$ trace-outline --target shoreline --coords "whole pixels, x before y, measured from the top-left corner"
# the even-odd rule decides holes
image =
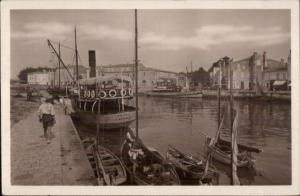
[[[260,101],[265,101],[284,102],[291,102],[291,91],[270,91],[259,93],[259,94],[254,91],[237,91],[233,90],[232,93],[233,98],[238,100],[239,99],[243,100]],[[203,98],[217,98],[218,91],[216,90],[202,90]],[[226,90],[227,91],[222,90],[221,93],[221,98],[225,98],[230,96],[228,91]]]
[[[263,102],[267,101],[278,102],[290,103],[291,101],[291,92],[289,91],[270,91],[259,94],[258,94],[254,91],[232,91],[232,95],[234,99],[239,100],[259,101]],[[207,99],[217,99],[218,95],[218,91],[216,90],[202,90],[202,98]],[[139,92],[138,94],[139,96],[160,97],[179,98],[178,96],[174,96],[170,95],[168,96],[152,94],[154,95],[148,95],[148,92]],[[221,99],[224,99],[229,97],[230,96],[228,91],[222,90],[221,93]],[[191,98],[201,98],[199,97],[188,97]]]
[[[23,119],[24,119],[31,113],[37,110],[40,104],[40,102],[35,100],[29,101],[26,100],[26,97],[19,97],[12,95],[9,97],[11,98],[10,109],[11,109],[10,114],[11,127],[13,126]]]

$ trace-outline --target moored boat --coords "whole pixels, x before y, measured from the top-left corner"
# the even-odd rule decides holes
[[[231,153],[232,155],[231,148],[231,143],[225,140],[221,139],[216,143],[214,144],[208,144],[211,143],[211,138],[207,138],[207,143],[208,143],[207,147],[208,153],[210,153],[213,158],[213,159],[226,165],[231,165]],[[238,144],[237,165],[237,167],[252,167],[256,161],[257,160],[253,157],[251,152],[255,152],[257,153],[261,152],[261,150],[256,148],[244,145]]]
[[[131,181],[139,185],[180,185],[180,180],[176,171],[174,167],[170,164],[167,161],[158,151],[153,148],[145,146],[141,140],[134,137],[133,133],[130,129],[127,134],[127,137],[123,144],[121,148],[121,158],[123,161],[127,171],[130,175],[130,181]]]
[[[172,146],[169,146],[166,156],[167,160],[171,162],[176,168],[177,171],[181,178],[188,179],[195,179],[200,180],[201,185],[202,184],[212,184],[215,176],[217,175],[216,171],[212,168],[207,168],[207,170],[205,170],[206,168],[206,164],[202,160],[195,157],[189,154],[184,153]]]
[[[98,180],[98,182],[102,182],[99,184],[106,185],[120,185],[126,182],[127,180],[127,175],[125,167],[122,161],[112,152],[108,149],[100,145],[97,145],[95,141],[92,144],[88,146],[86,150],[92,157],[95,163],[95,169],[97,174]]]
[[[129,126],[135,119],[135,107],[131,106],[125,103],[133,98],[133,92],[131,86],[131,81],[129,78],[121,77],[113,76],[115,77],[108,77],[94,78],[82,80],[79,81],[79,84],[77,96],[75,96],[75,108],[78,115],[82,122],[89,125],[94,125],[99,124],[100,127],[106,129],[120,128]],[[98,106],[99,108],[100,113],[98,113]]]
[[[196,90],[195,89],[191,90],[189,85],[188,78],[186,80],[186,86],[184,87],[177,86],[176,83],[175,79],[169,78],[160,78],[156,83],[152,91],[147,92],[143,93],[148,96],[168,97],[187,98],[201,98],[202,96],[202,91]]]

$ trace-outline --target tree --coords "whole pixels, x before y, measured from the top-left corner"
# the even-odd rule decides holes
[[[210,77],[208,72],[202,67],[201,67],[196,71],[191,73],[191,78],[194,83],[201,83],[202,86],[209,86],[210,81]]]

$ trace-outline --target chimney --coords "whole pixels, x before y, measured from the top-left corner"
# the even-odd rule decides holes
[[[284,63],[284,59],[282,57],[280,63],[283,67]]]
[[[267,58],[265,50],[263,53],[263,67],[267,67]]]
[[[96,77],[96,61],[95,50],[89,50],[89,60],[90,74],[91,79],[92,77]]]

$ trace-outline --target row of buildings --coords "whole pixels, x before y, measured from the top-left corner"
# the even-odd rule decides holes
[[[282,58],[280,61],[272,59],[267,57],[267,53],[259,54],[255,52],[247,58],[235,61],[228,57],[224,57],[213,64],[209,70],[212,88],[217,88],[221,85],[223,89],[228,89],[230,84],[229,80],[230,68],[229,64],[231,64],[232,76],[232,88],[238,90],[246,90],[267,91],[280,89],[281,90],[286,90],[290,89],[291,83],[291,51],[289,54],[286,61]]]
[[[264,91],[275,90],[284,87],[280,90],[286,90],[290,88],[291,74],[291,54],[289,53],[286,62],[283,58],[279,61],[267,57],[267,53],[259,54],[255,52],[247,58],[235,61],[228,57],[224,57],[213,64],[208,71],[208,74],[202,70],[203,74],[198,75],[193,72],[188,74],[184,73],[179,73],[148,67],[142,64],[139,64],[138,80],[139,92],[151,91],[159,81],[171,81],[181,88],[196,86],[198,86],[215,89],[220,86],[224,89],[228,89],[230,84],[229,81],[230,66],[232,71],[232,88],[236,90],[247,90]],[[76,77],[76,70],[75,66],[69,66],[68,70],[64,68],[56,68],[51,71],[36,72],[28,74],[28,84],[38,84],[50,86],[59,86],[63,87],[72,83]],[[89,68],[82,65],[78,66],[79,79],[88,79],[93,71],[93,76],[99,77],[104,76],[116,76],[121,75],[129,77],[134,81],[134,64],[123,64],[96,66],[95,58],[91,64],[91,60]],[[206,80],[197,80],[197,77],[203,77],[209,75],[210,85],[207,84]],[[194,84],[197,83],[201,83],[201,81],[206,84]]]
[[[163,79],[168,80],[174,81],[177,86],[185,87],[186,83],[186,74],[179,73],[147,67],[140,63],[139,68],[138,76],[139,82],[139,89],[141,92],[150,91],[153,89],[157,82]],[[75,66],[69,66],[67,71],[65,68],[56,68],[49,72],[48,71],[38,72],[29,73],[27,78],[28,84],[37,84],[50,86],[54,86],[58,87],[59,85],[62,87],[72,84],[73,78],[77,77],[76,76],[76,70]],[[118,76],[122,75],[125,77],[130,77],[134,81],[134,64],[118,64],[116,65],[112,65],[96,66],[96,77],[107,76]],[[90,74],[90,68],[80,65],[78,68],[79,75],[79,79],[85,79],[89,78]]]

